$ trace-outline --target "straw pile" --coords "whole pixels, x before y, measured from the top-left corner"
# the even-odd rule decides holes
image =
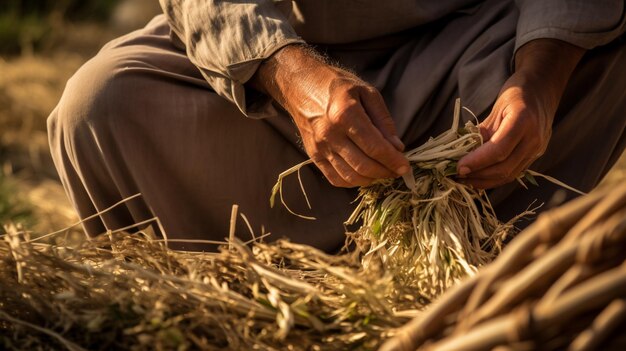
[[[26,234],[13,231],[0,242],[0,254],[3,260],[0,266],[0,346],[4,349],[61,349],[78,350],[87,349],[172,350],[201,349],[264,350],[281,349],[300,350],[360,348],[374,348],[390,329],[401,326],[414,312],[398,313],[397,308],[422,307],[405,288],[394,283],[391,277],[360,270],[356,255],[330,256],[310,247],[282,241],[270,244],[254,242],[250,247],[237,240],[223,246],[219,253],[179,252],[168,249],[163,241],[143,232],[137,234],[115,233],[98,237],[75,247],[37,243]]]
[[[626,350],[626,249],[626,183],[616,187],[606,187],[557,209],[541,215],[536,222],[511,243],[497,260],[480,271],[476,276],[453,288],[423,314],[400,329],[397,335],[383,346],[381,350],[494,350]]]

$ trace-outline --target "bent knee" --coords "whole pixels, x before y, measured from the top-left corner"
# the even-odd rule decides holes
[[[62,128],[67,135],[72,135],[78,130],[88,127],[93,131],[97,131],[110,128],[123,122],[126,116],[131,114],[130,108],[139,95],[146,92],[141,87],[146,78],[131,68],[141,64],[130,57],[118,53],[114,50],[108,50],[100,53],[82,66],[68,81],[58,105],[49,118],[48,124],[49,130],[53,128]]]

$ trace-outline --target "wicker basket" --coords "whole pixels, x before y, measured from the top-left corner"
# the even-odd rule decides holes
[[[422,315],[403,326],[379,350],[560,350],[626,350],[626,183],[617,187],[598,189],[588,195],[541,215],[535,223],[524,231],[506,248],[498,259],[483,269],[475,276],[449,291]]]

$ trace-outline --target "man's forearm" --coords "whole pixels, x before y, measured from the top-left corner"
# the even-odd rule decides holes
[[[541,93],[553,109],[552,113],[556,112],[559,102],[573,71],[584,54],[586,50],[576,46],[559,40],[551,39],[538,39],[529,42],[520,48],[515,55],[515,67],[516,73],[522,73],[527,79],[536,81],[542,83],[536,87],[541,87]]]

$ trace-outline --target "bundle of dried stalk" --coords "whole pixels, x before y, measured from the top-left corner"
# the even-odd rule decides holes
[[[483,140],[477,126],[470,121],[460,128],[461,103],[457,99],[455,107],[452,128],[405,154],[414,171],[402,178],[379,180],[370,186],[360,188],[357,207],[345,224],[361,224],[360,229],[348,235],[362,255],[362,264],[365,268],[374,267],[392,273],[394,277],[424,299],[431,301],[466,276],[475,274],[477,268],[492,261],[501,250],[503,241],[515,233],[514,223],[520,217],[532,214],[529,210],[503,224],[498,220],[485,192],[455,181],[457,161],[482,144]],[[281,181],[283,177],[298,171],[307,161],[281,174],[273,192],[282,195]],[[531,171],[525,175],[529,181],[534,182],[533,174],[538,174]]]
[[[626,183],[618,187],[606,187],[542,215],[506,248],[497,260],[483,269],[473,278],[453,288],[421,315],[399,330],[396,336],[383,345],[382,350],[491,350],[495,349],[510,350],[625,350],[626,344],[626,249]]]
[[[389,330],[399,327],[423,307],[423,302],[415,298],[408,288],[395,283],[390,275],[361,269],[355,254],[332,256],[310,247],[284,241],[268,244],[259,242],[245,243],[235,240],[222,246],[218,253],[182,252],[169,249],[165,243],[144,232],[133,234],[118,232],[84,241],[80,246],[40,243],[25,233],[12,230],[0,242],[0,348],[4,349],[27,350],[108,350],[113,349],[146,350],[224,349],[239,350],[306,350],[373,349],[383,340]]]
[[[477,127],[470,122],[459,129],[460,104],[457,100],[452,128],[405,154],[413,167],[413,173],[400,179],[387,179],[360,190],[359,205],[346,223],[352,224],[362,220],[364,225],[352,236],[364,255],[363,263],[366,268],[375,260],[388,271],[392,271],[423,296],[431,301],[462,278],[475,273],[478,267],[492,261],[501,249],[503,240],[514,231],[513,222],[501,223],[497,218],[485,193],[455,181],[450,176],[456,175],[456,164],[459,159],[483,143]]]

